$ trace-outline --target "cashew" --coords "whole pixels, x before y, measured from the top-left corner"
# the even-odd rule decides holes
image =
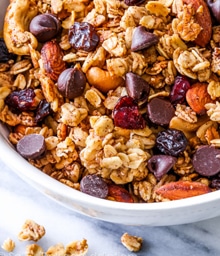
[[[199,117],[197,122],[195,123],[190,123],[176,116],[171,119],[169,126],[169,128],[180,130],[184,133],[187,138],[191,138],[191,137],[195,136],[197,129],[209,120],[209,119],[206,115],[202,115],[204,116]]]
[[[110,90],[112,90],[118,87],[119,86],[124,84],[124,80],[122,77],[114,75],[111,75],[110,72],[103,70],[98,67],[92,67],[86,72],[86,76],[89,83],[91,85],[95,87],[102,92],[106,93]]]
[[[38,12],[36,1],[24,0],[11,0],[6,12],[4,23],[3,32],[4,39],[9,52],[19,55],[29,55],[30,51],[29,44],[31,45],[33,49],[36,49],[38,44],[37,40],[28,30],[30,22],[37,14]]]

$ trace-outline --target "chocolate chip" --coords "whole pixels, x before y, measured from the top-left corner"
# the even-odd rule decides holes
[[[157,179],[158,180],[160,180],[162,177],[164,175],[171,169],[176,162],[177,160],[178,159],[172,156],[164,155],[153,155],[148,161],[148,165],[147,163],[148,168],[154,175]]]
[[[86,84],[86,78],[84,74],[80,69],[74,68],[69,68],[65,70],[59,75],[59,77],[57,83],[58,89],[61,94],[65,97],[71,100],[82,95],[84,91]]]
[[[92,196],[100,198],[106,198],[108,194],[108,186],[107,184],[102,178],[95,174],[91,174],[93,175],[87,175],[82,178],[80,184],[80,191],[81,191]]]
[[[159,41],[159,40],[158,36],[152,33],[147,31],[147,30],[144,26],[140,26],[136,28],[133,34],[131,47],[131,51],[137,51],[148,48],[153,45],[157,44]]]
[[[148,116],[151,122],[157,125],[165,126],[169,125],[170,121],[173,117],[175,114],[175,110],[172,104],[168,100],[155,97],[157,98],[154,98],[149,102],[147,106]]]
[[[27,159],[36,159],[41,157],[44,153],[46,149],[45,142],[45,140],[43,136],[39,134],[28,134],[30,135],[25,135],[23,138],[18,141],[17,146],[17,150],[20,155]]]
[[[150,88],[149,84],[140,76],[131,72],[128,72],[125,77],[125,83],[127,92],[130,97],[137,101],[147,99],[148,93],[149,95]]]
[[[60,22],[54,15],[47,13],[43,14],[41,14],[34,17],[31,21],[29,28],[30,32],[36,37],[39,42],[45,42],[50,40],[54,38],[59,32],[61,27],[61,23]]]
[[[195,169],[195,171],[201,175],[206,176],[212,176],[220,172],[220,149],[218,149],[213,146],[210,146],[206,145],[204,146],[200,146],[196,151],[193,157],[192,164],[193,162],[193,166]]]
[[[207,3],[210,10],[212,14],[215,18],[217,22],[217,24],[220,24],[220,0],[207,0]]]

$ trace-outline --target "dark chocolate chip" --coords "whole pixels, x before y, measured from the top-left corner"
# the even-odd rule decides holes
[[[65,97],[71,100],[82,95],[84,91],[86,84],[86,78],[84,74],[80,69],[74,68],[69,68],[65,70],[59,75],[59,77],[57,83],[58,89],[61,94]]]
[[[18,141],[17,146],[17,150],[20,155],[27,159],[36,159],[41,157],[44,153],[46,149],[45,142],[45,140],[43,136],[39,134],[28,134],[30,135],[25,135],[23,138]]]
[[[154,175],[157,179],[158,180],[160,180],[162,177],[164,175],[173,167],[177,160],[178,159],[172,156],[164,155],[153,155],[148,161],[148,165],[147,163],[148,168]]]
[[[131,46],[131,51],[137,51],[148,48],[158,43],[159,41],[159,40],[158,36],[152,33],[147,31],[147,30],[144,26],[140,26],[136,28],[133,34]]]
[[[220,0],[207,0],[207,3],[210,10],[212,14],[215,18],[218,24],[220,24]]]
[[[41,14],[34,17],[31,21],[29,28],[30,32],[36,37],[39,42],[45,42],[50,40],[54,38],[59,32],[61,28],[61,24],[59,20],[53,15],[48,13],[44,13],[46,14]]]
[[[128,72],[125,77],[125,83],[127,92],[130,97],[137,101],[147,99],[148,93],[149,95],[150,88],[149,84],[140,76],[131,72]]]
[[[91,174],[93,175],[87,175],[82,178],[80,184],[80,191],[81,191],[92,196],[100,198],[106,198],[108,194],[108,186],[107,184],[102,178],[95,174]]]
[[[155,97],[157,98],[154,98],[149,102],[147,106],[148,116],[151,122],[157,125],[165,126],[169,125],[170,121],[174,116],[175,114],[175,110],[172,104],[168,100]]]
[[[200,146],[196,151],[193,157],[192,163],[195,170],[195,171],[201,175],[206,176],[212,176],[220,172],[220,149],[218,149],[213,146],[210,146],[206,145],[204,146]]]

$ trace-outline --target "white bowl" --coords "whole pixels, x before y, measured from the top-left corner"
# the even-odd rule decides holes
[[[40,171],[31,165],[15,151],[13,146],[10,143],[7,138],[8,133],[6,127],[0,123],[0,158],[19,176],[28,183],[47,196],[53,199],[64,206],[82,214],[105,221],[116,223],[132,225],[138,225],[161,226],[168,225],[183,224],[202,220],[214,217],[220,215],[220,191],[218,191],[195,197],[175,201],[156,203],[148,203],[140,204],[136,203],[130,204],[110,201],[89,196],[85,194],[66,186]],[[8,4],[9,0],[1,0],[0,17],[0,27],[2,27],[3,20],[5,9]]]

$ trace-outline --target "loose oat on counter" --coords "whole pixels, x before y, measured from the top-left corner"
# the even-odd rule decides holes
[[[27,241],[31,240],[33,241],[37,241],[42,238],[45,234],[45,228],[41,225],[37,224],[35,221],[31,220],[26,220],[22,227],[22,228],[18,235],[18,239],[22,241]]]
[[[8,252],[12,252],[13,251],[15,247],[15,243],[11,238],[7,238],[3,243],[1,247],[3,247],[1,248]]]
[[[43,256],[44,254],[44,252],[42,248],[37,244],[31,244],[26,246],[26,251],[25,255],[28,256]]]
[[[83,256],[87,254],[88,250],[88,244],[86,239],[82,239],[80,242],[80,240],[76,241],[74,241],[68,244],[66,247],[65,255],[70,256]]]
[[[5,18],[3,37],[0,42],[5,51],[0,54],[0,120],[11,128],[9,136],[10,141],[24,158],[41,171],[68,186],[95,196],[94,187],[95,180],[102,179],[104,189],[100,195],[106,199],[130,203],[135,202],[146,203],[166,201],[175,198],[175,184],[178,188],[178,199],[199,195],[219,189],[220,159],[209,154],[211,164],[207,172],[199,171],[205,169],[202,161],[195,157],[203,145],[209,152],[214,146],[216,155],[220,154],[219,140],[220,136],[220,116],[219,112],[220,96],[220,22],[216,15],[216,11],[203,0],[158,0],[154,1],[84,0],[11,0]],[[37,143],[33,143],[28,154],[19,149],[27,146],[24,138],[37,133]],[[86,190],[82,190],[84,180],[91,181]],[[45,24],[41,24],[42,16]],[[89,175],[89,179],[82,178]]]
[[[58,243],[58,244],[52,246],[48,248],[47,252],[46,250],[46,255],[49,256],[65,256],[65,248],[63,244],[62,243]]]
[[[129,251],[138,252],[140,249],[141,251],[142,243],[143,243],[143,239],[141,237],[133,236],[127,233],[124,233],[121,237],[121,242]]]

